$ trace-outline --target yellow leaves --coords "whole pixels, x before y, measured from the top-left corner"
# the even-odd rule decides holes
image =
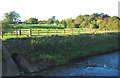
[[[27,22],[30,23],[31,19],[28,19]]]

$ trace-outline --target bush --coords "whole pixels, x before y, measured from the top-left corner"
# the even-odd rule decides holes
[[[36,62],[36,58],[35,57],[31,57],[30,59],[32,63],[35,63]]]
[[[39,59],[43,61],[44,62],[52,62],[53,58],[51,55],[45,54],[40,54],[39,57]]]

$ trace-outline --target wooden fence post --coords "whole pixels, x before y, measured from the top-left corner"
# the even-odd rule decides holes
[[[72,29],[72,36],[73,34],[73,27]]]
[[[39,29],[38,31],[38,37],[39,35]]]
[[[65,27],[64,29],[64,37],[65,35]]]
[[[29,36],[33,35],[32,34],[32,29],[29,29]]]
[[[18,34],[17,33],[18,30],[16,28],[16,39]]]
[[[104,28],[104,36],[106,34],[106,30]]]
[[[2,36],[3,39],[3,33],[1,34]]]
[[[96,29],[95,30],[95,34],[97,34]]]
[[[91,29],[91,33],[93,33],[93,29]]]
[[[49,33],[50,29],[48,29],[47,34],[48,37],[49,35]]]
[[[80,33],[80,29],[79,27],[78,34],[79,36]]]
[[[56,27],[56,35],[58,35],[58,29]]]
[[[23,35],[25,35],[25,31],[23,29]]]
[[[21,35],[21,29],[18,29],[18,34]]]
[[[40,30],[38,30],[38,35],[39,37],[40,33],[39,31],[42,31]]]

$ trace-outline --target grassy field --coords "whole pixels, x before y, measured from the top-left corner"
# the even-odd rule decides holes
[[[16,38],[16,35],[12,35],[12,34],[16,34],[16,31],[13,30],[20,29],[22,30],[22,34],[20,37],[18,34],[17,38],[27,38],[32,37],[33,38],[34,37],[43,37],[55,35],[63,36],[66,35],[77,35],[87,33],[91,33],[89,34],[93,33],[97,33],[112,32],[119,32],[115,30],[110,31],[112,30],[103,31],[105,30],[89,30],[91,29],[84,30],[80,30],[76,28],[72,29],[74,30],[70,29],[68,30],[66,29],[64,33],[64,26],[52,25],[15,25],[8,28],[9,31],[13,31],[14,32],[9,32],[4,35],[3,40],[9,39],[12,38]],[[32,29],[32,36],[29,36],[29,31],[23,31],[25,30],[29,30],[27,29]],[[38,35],[38,30],[41,30],[39,32],[39,36]],[[57,31],[56,29],[57,27]]]
[[[37,25],[32,24],[34,25],[14,25],[9,28],[9,30],[22,29],[48,29],[46,28],[51,29],[56,29],[56,28],[60,29],[64,29],[64,26],[54,25],[43,25],[35,24]]]
[[[43,30],[39,32],[42,34],[39,36],[38,37],[48,36],[46,35],[46,30],[51,29],[51,30],[56,30],[57,27],[59,30],[64,29],[64,26],[58,26],[58,25],[12,25],[12,26],[10,26],[8,29],[9,32],[7,33],[5,33],[3,37],[2,40],[11,39],[11,38],[16,38],[16,35],[12,35],[12,34],[15,34],[16,31],[15,31],[16,29],[27,30],[27,29],[32,29],[32,30]],[[17,36],[17,38],[28,38],[28,33],[30,33],[27,31],[27,32],[24,32],[22,31],[22,34],[25,33],[24,35],[21,35],[21,36]],[[35,35],[39,33],[37,31],[33,31],[33,35]],[[34,37],[34,36],[31,36],[31,37]],[[44,30],[45,30],[45,31]],[[42,32],[42,33],[41,32]]]

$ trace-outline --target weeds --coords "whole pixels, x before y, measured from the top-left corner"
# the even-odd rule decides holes
[[[56,66],[57,65],[65,64],[71,60],[74,59],[82,57],[86,57],[87,56],[101,53],[108,52],[115,50],[118,50],[118,34],[116,33],[112,33],[114,34],[104,35],[98,34],[94,35],[94,41],[92,36],[92,39],[91,36],[93,34],[84,34],[76,36],[66,36],[64,37],[54,36],[47,38],[40,39],[36,39],[33,41],[31,41],[31,43],[29,47],[29,51],[25,53],[30,56],[28,58],[28,59],[32,57],[37,58],[35,59],[38,61],[47,62],[52,63],[50,62],[54,62]],[[35,60],[32,58],[33,62]]]

